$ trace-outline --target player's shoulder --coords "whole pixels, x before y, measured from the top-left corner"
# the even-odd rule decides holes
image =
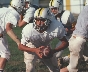
[[[65,10],[63,14],[65,16],[70,16],[68,15],[72,14],[69,10]]]
[[[19,14],[15,9],[10,6],[9,8],[8,6],[9,12],[9,16],[15,17],[18,21],[20,15]]]
[[[62,24],[62,23],[55,19],[51,22],[50,28],[51,27],[53,29],[57,29],[64,28]]]
[[[30,23],[26,25],[23,29],[24,30],[29,30],[33,29],[33,23]]]
[[[66,20],[67,22],[68,18],[73,19],[74,19],[74,15],[68,10],[65,10],[63,14],[61,19],[64,20]]]
[[[31,34],[31,33],[33,29],[33,23],[30,23],[26,25],[22,30],[22,34],[27,35]]]

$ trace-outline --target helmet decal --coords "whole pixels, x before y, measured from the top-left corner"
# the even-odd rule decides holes
[[[49,8],[40,8],[36,10],[34,14],[34,20],[33,24],[34,22],[34,27],[37,31],[42,32],[46,30],[50,24],[51,23],[50,16],[51,12],[50,14]],[[39,22],[39,20],[43,22],[43,25],[40,21],[40,25],[38,25],[36,24],[38,20]]]
[[[41,8],[39,12],[40,17],[41,16],[43,12],[44,8]]]
[[[55,0],[51,0],[51,7],[53,5],[54,1]]]

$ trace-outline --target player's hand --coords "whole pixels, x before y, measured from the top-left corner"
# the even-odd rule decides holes
[[[39,58],[42,58],[43,53],[42,52],[40,49],[41,48],[35,48],[35,52]]]
[[[47,59],[53,57],[54,51],[55,50],[53,50],[48,46],[41,46],[40,49],[42,52],[43,53],[42,58]]]
[[[45,58],[47,59],[52,58],[54,53],[55,53],[53,49],[50,49],[49,53]]]

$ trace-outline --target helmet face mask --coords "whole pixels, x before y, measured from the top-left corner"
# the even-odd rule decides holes
[[[51,7],[53,8],[50,8],[51,13],[52,13],[56,16],[59,12],[59,8],[55,7]]]
[[[57,8],[57,13],[55,11],[54,15],[58,15],[56,14],[61,13],[63,9],[62,7],[62,3],[61,0],[51,0],[49,4],[49,8],[50,8],[52,14],[52,7],[53,9]],[[53,12],[54,12],[54,11],[53,10]]]
[[[38,32],[42,33],[43,32],[48,29],[47,29],[50,23],[52,22],[50,20],[48,16],[48,11],[49,9],[46,8],[42,8],[35,11],[35,13],[34,13],[34,27]],[[41,10],[41,11],[40,10]],[[39,13],[40,13],[40,14]],[[39,14],[39,15],[38,15]]]

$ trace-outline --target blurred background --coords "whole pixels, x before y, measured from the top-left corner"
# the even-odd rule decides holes
[[[79,14],[81,10],[82,10],[85,5],[86,2],[88,2],[88,0],[61,0],[61,1],[63,5],[63,9],[66,10],[70,10],[72,13]],[[36,4],[37,4],[42,7],[48,7],[49,1],[51,0],[33,0],[33,3]],[[0,0],[0,7],[7,6],[9,5],[11,0]]]

